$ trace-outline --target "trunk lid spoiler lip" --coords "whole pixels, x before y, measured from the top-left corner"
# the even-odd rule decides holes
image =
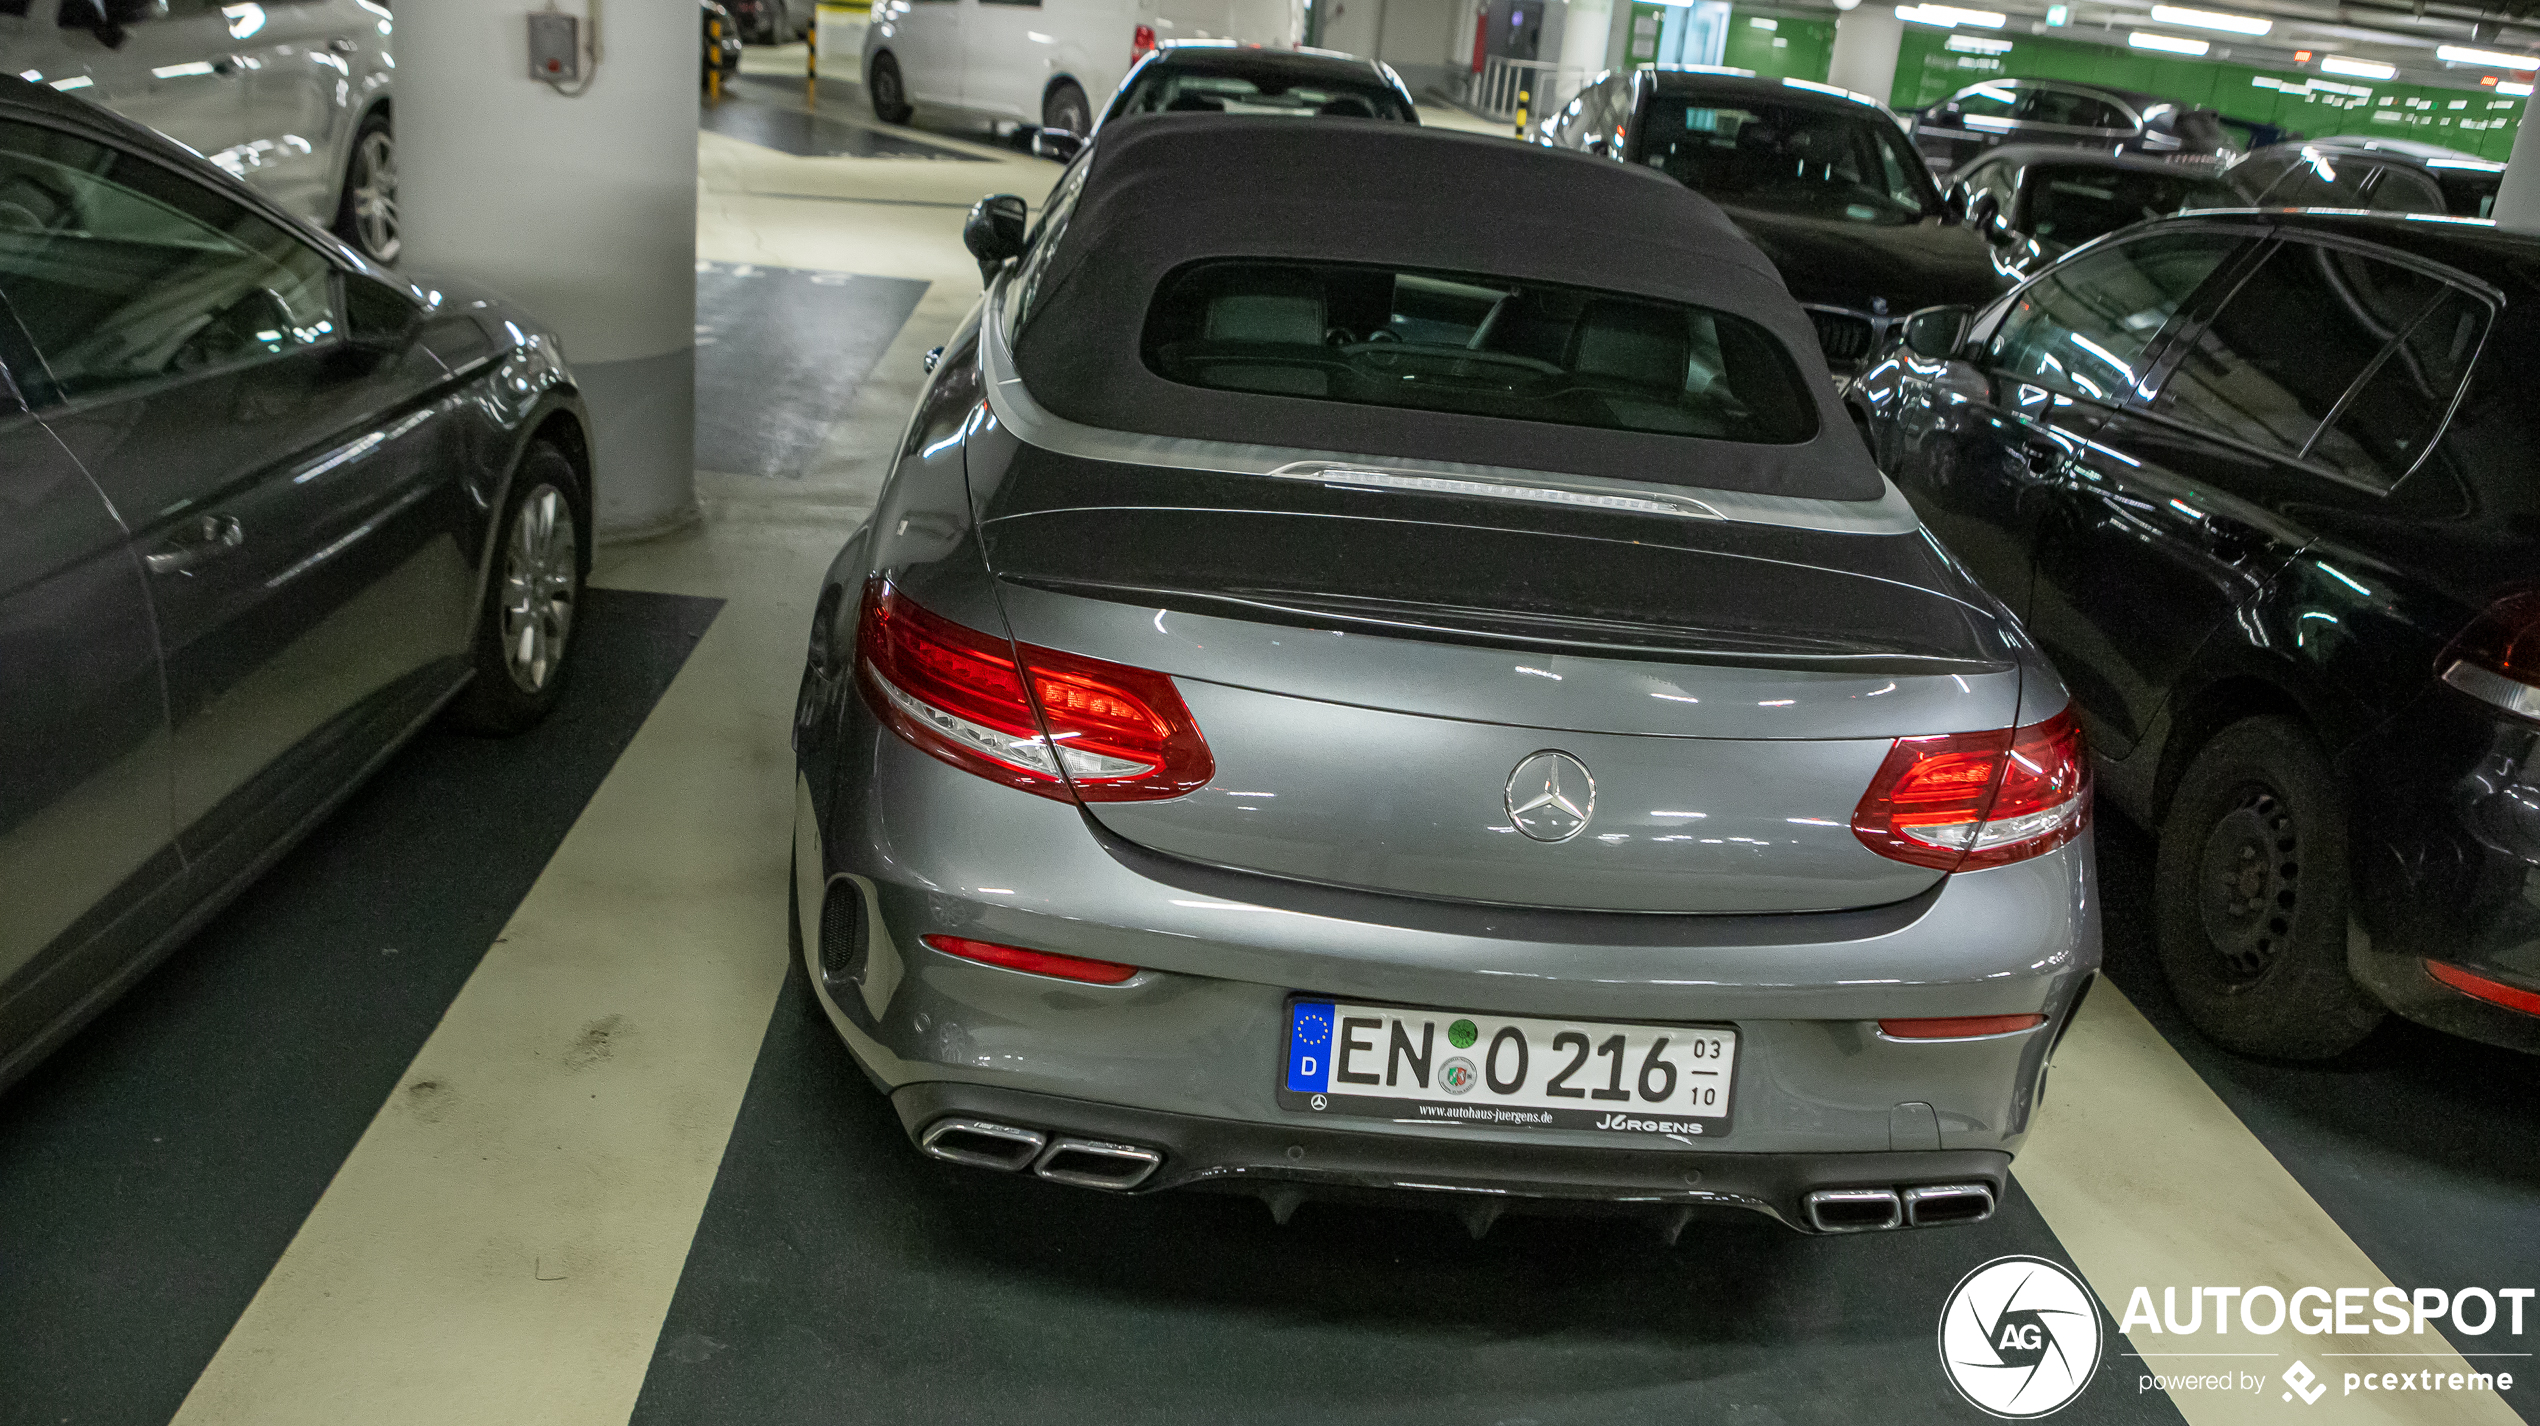
[[[1628,642],[1593,637],[1591,630],[1606,621],[1546,614],[1512,614],[1456,620],[1457,609],[1377,599],[1331,599],[1280,591],[1237,589],[1218,591],[1000,572],[1000,582],[1117,604],[1319,628],[1343,625],[1374,636],[1546,651],[1593,658],[1756,667],[1762,669],[1886,676],[1995,674],[2011,668],[2014,662],[1885,649],[1811,651],[1784,646],[1724,647],[1687,640]],[[1540,635],[1515,627],[1532,620],[1549,626]],[[1729,631],[1685,630],[1684,634],[1736,637]],[[1660,636],[1677,631],[1652,628]]]
[[[1013,278],[1009,272],[991,289],[981,324],[980,358],[990,411],[1017,439],[1062,454],[1093,460],[1370,487],[1371,480],[1391,490],[1623,509],[1682,518],[1780,526],[1837,534],[1899,535],[1918,532],[1922,525],[1899,488],[1882,474],[1882,496],[1859,502],[1760,494],[1650,482],[1608,480],[1539,471],[1148,435],[1084,425],[1049,412],[1032,397],[1019,375],[1006,339],[1005,305]]]

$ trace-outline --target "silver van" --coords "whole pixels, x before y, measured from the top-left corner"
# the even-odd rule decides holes
[[[0,0],[0,70],[104,106],[158,130],[253,185],[288,209],[334,231],[375,261],[391,262],[399,252],[390,102],[392,18],[387,6],[368,0],[279,0],[223,4],[215,0]]]

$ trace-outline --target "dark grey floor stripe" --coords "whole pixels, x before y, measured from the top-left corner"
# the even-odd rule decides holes
[[[795,156],[893,158],[927,161],[981,161],[979,157],[944,145],[839,119],[804,107],[802,82],[767,76],[739,76],[727,86],[722,103],[700,106],[700,128]],[[865,108],[857,99],[841,97],[832,102]]]
[[[2098,835],[2109,973],[2164,1037],[2385,1274],[2401,1287],[2540,1287],[2540,1060],[2467,1042],[2393,1019],[2356,1050],[2324,1065],[2290,1065],[2253,1060],[2218,1049],[2189,1026],[2167,990],[2152,937],[2154,839],[2133,824],[2112,814],[2101,817]],[[2506,1335],[2507,1319],[2482,1338],[2448,1334],[2462,1352],[2540,1352],[2540,1303],[2519,1340]],[[2486,1363],[2516,1373],[2517,1389],[2506,1396],[2527,1421],[2540,1422],[2540,1392],[2521,1389],[2525,1372],[2540,1386],[2540,1358]],[[2395,1350],[2390,1339],[2300,1338],[2299,1347],[2313,1352]],[[2227,1196],[2230,1185],[2210,1185],[2209,1192]]]
[[[1370,1423],[1822,1423],[1983,1421],[1942,1378],[1935,1337],[1943,1298],[1968,1269],[2010,1252],[2069,1260],[2022,1195],[1976,1228],[1811,1240],[1762,1221],[1694,1224],[1673,1250],[1638,1223],[1506,1218],[1480,1243],[1443,1212],[1309,1204],[1280,1229],[1257,1201],[1192,1194],[1126,1200],[919,1159],[831,1032],[797,972],[782,996],[633,1418],[637,1426],[823,1423]],[[2177,1422],[2167,1398],[2140,1394],[2112,1323],[2100,1376],[2059,1422]]]
[[[697,328],[695,462],[701,470],[774,477],[799,477],[816,458],[835,419],[905,323],[929,285],[924,281],[740,264],[704,264],[697,273]]]
[[[536,731],[499,741],[428,730],[211,925],[0,1101],[0,1423],[157,1426],[169,1419],[401,1075],[721,607],[716,600],[592,589],[586,597],[570,678],[554,715]]]

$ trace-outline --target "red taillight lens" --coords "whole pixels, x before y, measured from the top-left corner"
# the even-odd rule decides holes
[[[1168,675],[1028,645],[1018,646],[936,615],[877,578],[867,584],[857,635],[860,679],[872,707],[893,730],[924,751],[981,776],[1061,800],[1073,795],[1089,801],[1147,800],[1179,796],[1204,785],[1214,774],[1213,760],[1195,723]]]
[[[2448,964],[2425,960],[2425,969],[2436,980],[2466,995],[2525,1014],[2540,1015],[2540,994],[2490,979]]]
[[[2081,730],[2069,707],[2054,718],[2018,729],[1897,739],[1854,812],[1852,825],[1858,839],[1879,855],[1948,872],[2001,865],[2038,855],[2069,842],[2087,823],[2090,783]]]
[[[1962,1039],[2014,1033],[2035,1028],[2045,1022],[2045,1015],[2038,1013],[1960,1017],[1882,1019],[1878,1023],[1883,1034],[1897,1039]]]
[[[2519,716],[2540,720],[2540,593],[2526,592],[2506,597],[2492,605],[2444,652],[2436,671],[2445,682],[2481,700]]]
[[[1156,34],[1152,26],[1141,24],[1134,27],[1133,34],[1132,59],[1133,63],[1157,48]]]
[[[929,934],[920,938],[925,945],[944,954],[1018,971],[1092,984],[1119,984],[1138,974],[1138,966],[1053,953],[945,935]]]

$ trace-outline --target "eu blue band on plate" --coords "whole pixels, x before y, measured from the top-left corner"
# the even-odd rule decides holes
[[[1335,1005],[1327,1002],[1299,1002],[1293,1006],[1287,1086],[1291,1091],[1320,1093],[1327,1089]]]

